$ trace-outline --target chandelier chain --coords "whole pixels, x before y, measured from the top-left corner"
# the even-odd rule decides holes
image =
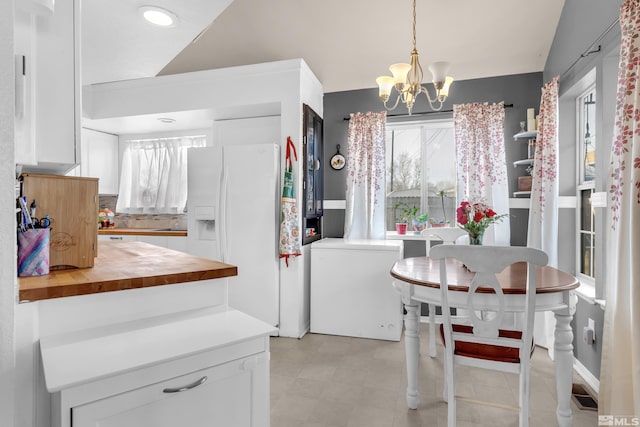
[[[416,48],[416,0],[413,0],[413,45],[414,51]]]

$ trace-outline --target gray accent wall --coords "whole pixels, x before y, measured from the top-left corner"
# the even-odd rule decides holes
[[[538,113],[542,81],[542,72],[453,82],[450,95],[442,110],[451,110],[454,104],[481,102],[493,103],[503,101],[507,104],[513,104],[512,108],[505,109],[505,140],[510,193],[517,189],[517,176],[523,172],[512,167],[512,162],[527,157],[526,141],[514,141],[512,136],[520,130],[519,122],[526,119],[526,109],[533,107]],[[336,171],[330,168],[328,161],[336,151],[336,145],[340,144],[340,150],[346,157],[348,121],[349,114],[358,112],[383,112],[384,108],[378,97],[378,89],[368,89],[329,93],[324,96],[324,136],[325,180],[325,200],[344,200],[346,191],[346,168]],[[511,213],[511,244],[521,246],[526,244],[527,210],[515,209]],[[418,98],[413,117],[390,117],[394,114],[405,114],[406,110],[399,106],[396,110],[389,112],[389,121],[425,120],[452,117],[452,113],[439,113],[427,115],[416,114],[430,110],[425,100]],[[344,232],[344,210],[327,210],[325,212],[323,225],[325,237],[342,237]]]
[[[576,147],[575,98],[583,89],[584,77],[595,69],[596,74],[597,108],[600,126],[597,130],[597,156],[598,161],[597,170],[596,191],[605,191],[609,155],[613,133],[617,66],[620,43],[620,29],[617,21],[622,0],[601,1],[597,0],[566,0],[544,70],[544,82],[560,74],[559,131],[559,156],[560,168],[559,187],[561,196],[576,196]],[[580,297],[572,325],[574,332],[574,355],[585,368],[598,379],[600,374],[604,312],[600,305],[591,303]],[[574,236],[576,223],[575,214],[572,209],[561,209],[559,220],[559,268],[575,273],[576,240]],[[591,317],[596,323],[596,342],[588,346],[582,339],[582,332]],[[603,284],[606,276],[604,245],[595,254],[601,264],[596,273],[596,283]],[[596,232],[598,236],[604,236],[607,232],[605,209],[597,207]],[[589,51],[597,50],[600,45],[600,51],[580,57]],[[597,297],[603,297],[600,286]],[[599,237],[600,242],[605,242],[605,237]],[[567,215],[570,210],[574,215]]]
[[[575,99],[578,84],[589,71],[595,68],[597,73],[596,86],[601,126],[598,130],[598,159],[607,159],[613,135],[617,63],[620,40],[619,24],[615,24],[622,0],[566,0],[563,9],[552,45],[543,72],[453,82],[451,94],[443,109],[451,109],[453,104],[476,102],[504,102],[515,106],[505,111],[505,135],[507,164],[526,156],[526,145],[513,140],[512,135],[519,131],[519,121],[526,119],[526,108],[535,107],[538,114],[542,84],[560,75],[559,158],[560,174],[558,183],[561,196],[576,196]],[[361,90],[329,93],[324,96],[324,158],[329,160],[336,150],[336,144],[340,144],[342,153],[346,155],[348,121],[343,119],[351,113],[383,110],[376,88]],[[579,361],[595,378],[599,378],[604,314],[604,310],[598,305],[580,298],[572,325],[574,332],[574,354]],[[559,209],[559,268],[575,274],[576,241],[575,237],[576,217],[574,209]],[[334,171],[325,163],[325,200],[344,200],[346,168],[341,171]],[[511,209],[511,245],[526,245],[528,209]],[[344,229],[344,210],[325,210],[324,229],[326,237],[342,237]],[[590,318],[596,322],[596,343],[588,346],[582,339],[582,331]],[[595,191],[605,191],[608,161],[598,162],[598,177]],[[417,242],[405,242],[405,256],[421,256],[425,249]],[[599,209],[596,232],[603,236],[606,231],[604,209]],[[508,167],[510,193],[516,188],[519,171]],[[596,254],[603,264],[595,281],[604,281],[606,270],[604,250]],[[416,119],[451,117],[451,113],[416,116]],[[418,100],[415,113],[426,111],[424,100]],[[581,58],[587,51],[597,49],[600,44],[600,51]],[[599,40],[600,36],[611,26],[611,31]],[[389,118],[389,121],[408,120],[404,117],[400,119]],[[405,112],[399,107],[392,114]]]

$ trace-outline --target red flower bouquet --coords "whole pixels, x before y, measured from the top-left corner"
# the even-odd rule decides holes
[[[501,221],[507,214],[499,215],[491,208],[482,202],[471,203],[464,200],[456,210],[457,221],[462,229],[466,230],[469,235],[471,244],[481,244],[483,234],[490,225]]]

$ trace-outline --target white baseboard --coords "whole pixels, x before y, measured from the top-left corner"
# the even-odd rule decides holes
[[[599,379],[594,376],[579,360],[574,357],[574,368],[577,373],[583,378],[588,386],[596,393],[596,398],[599,393]]]

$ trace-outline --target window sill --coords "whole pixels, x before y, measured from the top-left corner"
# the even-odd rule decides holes
[[[581,281],[579,287],[575,291],[577,296],[584,300],[586,302],[592,305],[598,305],[604,310],[606,303],[606,299],[600,299],[596,297],[596,289],[595,284]]]
[[[407,233],[403,235],[398,234],[396,231],[387,231],[386,234],[386,239],[389,240],[423,240],[421,241],[427,240],[426,236],[421,236],[421,234],[420,233],[416,234],[415,235],[413,231],[407,231]]]

